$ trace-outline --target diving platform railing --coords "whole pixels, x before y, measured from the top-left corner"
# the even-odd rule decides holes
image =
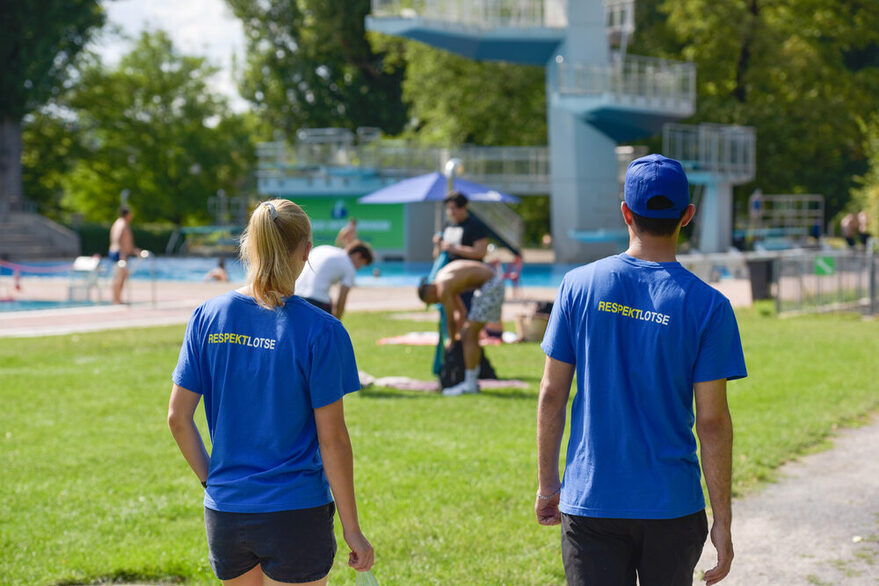
[[[713,179],[733,184],[745,183],[754,179],[756,167],[756,135],[753,127],[702,123],[697,125],[665,124],[663,131],[663,153],[667,156],[681,161],[693,181],[693,176],[698,173],[710,173]]]
[[[517,195],[549,194],[550,178],[548,149],[544,146],[479,147],[465,146],[450,149],[431,146],[421,146],[394,140],[371,141],[364,144],[355,144],[338,133],[339,141],[332,144],[322,142],[317,149],[313,144],[303,146],[298,143],[291,149],[283,142],[260,143],[257,147],[259,180],[306,179],[319,182],[323,178],[345,175],[353,179],[356,174],[378,176],[386,184],[408,177],[439,170],[452,157],[460,159],[467,179]]]
[[[582,97],[610,96],[615,106],[626,106],[637,108],[661,109],[689,115],[694,111],[696,94],[696,68],[694,63],[628,55],[606,65],[593,65],[563,61],[552,64],[556,68],[558,93],[563,96]]]
[[[513,146],[507,147],[485,146],[465,146],[450,149],[430,146],[420,146],[397,140],[372,141],[366,144],[355,144],[346,137],[334,148],[306,149],[298,144],[291,149],[282,141],[261,143],[256,146],[259,161],[258,174],[259,179],[308,178],[315,180],[332,175],[335,169],[379,175],[388,183],[416,175],[440,170],[450,158],[460,158],[467,179],[516,195],[546,195],[550,193],[550,173],[548,148],[544,146]],[[634,159],[647,154],[647,147],[623,145],[616,147],[619,183],[622,187],[627,166]]]
[[[511,28],[563,28],[567,26],[567,0],[392,0],[372,0],[371,13],[372,18],[390,18],[421,19],[441,28],[445,23],[459,29],[463,28],[478,29]]]

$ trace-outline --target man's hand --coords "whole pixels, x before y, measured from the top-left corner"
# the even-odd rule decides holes
[[[715,567],[705,572],[704,579],[708,586],[718,583],[728,575],[734,555],[730,529],[729,525],[720,525],[714,521],[710,534],[711,540],[717,552],[717,562]]]
[[[558,493],[547,499],[536,498],[535,503],[535,513],[539,524],[544,525],[557,525],[561,523],[561,514],[558,508],[559,500],[560,495]]]
[[[454,249],[454,244],[445,241],[441,241],[439,245],[441,250],[444,251],[449,252],[453,247]]]

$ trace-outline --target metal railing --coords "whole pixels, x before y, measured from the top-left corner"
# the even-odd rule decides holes
[[[696,64],[648,57],[628,55],[619,60],[605,65],[593,65],[565,61],[553,64],[557,71],[557,87],[560,94],[575,96],[598,96],[609,95],[617,104],[651,108],[660,107],[688,113],[694,109],[696,90]]]
[[[879,268],[879,259],[868,247],[867,251],[810,251],[780,255],[773,262],[773,280],[775,287],[776,310],[779,315],[838,311],[858,311],[875,315],[879,310],[879,299],[877,295],[877,272]]]
[[[711,172],[733,182],[747,182],[754,178],[756,164],[756,135],[753,127],[702,123],[698,125],[666,124],[663,130],[663,154],[679,161],[689,170]]]
[[[635,0],[605,0],[606,24],[606,28],[609,38],[618,42],[623,39],[627,39],[635,30]]]
[[[756,240],[761,239],[783,238],[804,241],[809,237],[817,238],[823,234],[825,199],[822,195],[812,194],[794,194],[766,195],[756,189],[748,199],[748,216],[737,226],[736,233],[746,239]]]
[[[455,156],[462,160],[465,178],[505,191],[522,194],[549,194],[550,178],[548,147],[542,146],[481,147],[477,146],[464,146],[451,149],[431,146],[421,146],[398,140],[372,140],[365,144],[353,144],[346,142],[307,144],[303,147],[299,142],[290,149],[282,142],[261,143],[257,146],[258,178],[306,177],[319,178],[337,172],[351,171],[372,172],[389,179],[399,179],[440,170],[446,161]]]
[[[372,0],[371,16],[379,18],[417,18],[440,23],[447,23],[466,28],[485,29],[502,27],[523,28],[563,28],[567,26],[567,0]]]

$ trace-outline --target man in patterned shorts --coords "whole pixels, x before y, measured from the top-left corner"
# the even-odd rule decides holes
[[[443,389],[443,395],[448,396],[479,392],[478,381],[481,348],[479,344],[479,333],[486,324],[499,321],[504,297],[504,281],[491,267],[481,262],[470,260],[455,260],[444,266],[437,274],[433,283],[422,283],[418,289],[419,298],[426,303],[440,303],[445,307],[448,336],[446,343],[447,348],[460,336],[463,350],[465,369],[465,379],[459,384]],[[461,299],[461,294],[468,291],[474,291],[473,301],[468,314]]]

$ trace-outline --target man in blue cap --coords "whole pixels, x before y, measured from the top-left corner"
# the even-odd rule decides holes
[[[690,585],[708,532],[693,422],[700,439],[702,464],[713,513],[711,540],[717,551],[717,564],[703,577],[710,586],[726,577],[733,557],[730,505],[732,425],[726,397],[726,381],[747,376],[737,324],[728,299],[675,262],[679,232],[694,216],[686,174],[678,161],[652,154],[632,162],[627,169],[622,215],[629,232],[628,250],[570,271],[562,281],[542,344],[547,357],[538,402],[538,488],[535,510],[539,524],[562,524],[562,555],[568,584],[627,585],[656,586]],[[575,371],[578,385],[571,409],[571,429],[563,481],[559,479],[559,452],[565,425],[565,411]]]

